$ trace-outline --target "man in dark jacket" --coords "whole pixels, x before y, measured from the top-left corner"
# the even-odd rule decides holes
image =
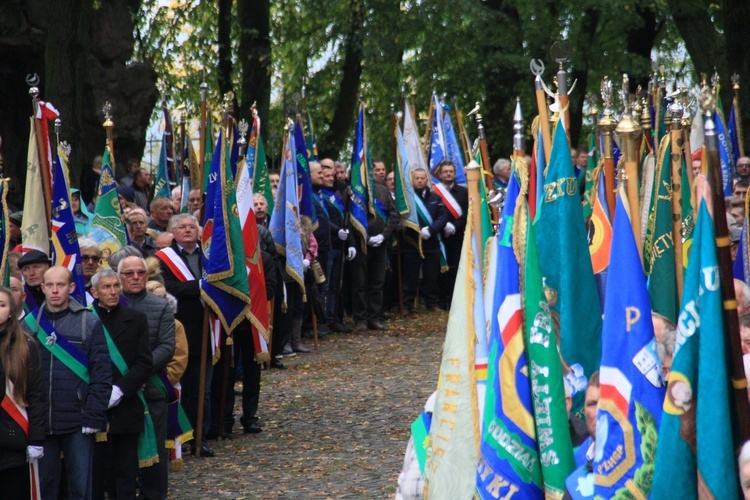
[[[404,236],[403,261],[403,286],[404,308],[408,311],[412,311],[419,284],[420,269],[423,276],[422,296],[428,309],[438,309],[438,295],[437,282],[440,271],[440,234],[446,226],[447,216],[445,207],[438,196],[429,189],[427,172],[422,169],[414,169],[412,173],[412,182],[414,189],[417,206],[418,217],[421,229],[420,234],[415,237],[409,237],[409,232]],[[418,248],[421,240],[422,257]]]
[[[374,195],[375,215],[368,213],[368,232],[366,241],[362,242],[360,235],[358,239],[361,250],[364,243],[367,247],[367,252],[359,251],[352,261],[352,267],[353,311],[357,330],[371,329],[376,330],[385,330],[389,328],[380,322],[380,318],[383,300],[383,290],[387,261],[387,247],[386,242],[390,241],[391,234],[398,225],[400,217],[389,191],[384,182],[386,173],[384,163],[377,161],[373,161],[373,176],[375,180],[372,191]]]
[[[32,250],[23,255],[18,261],[18,266],[23,275],[26,297],[26,308],[28,312],[37,308],[44,302],[45,298],[42,283],[44,274],[50,266],[50,260],[46,254],[38,250]]]
[[[464,234],[467,221],[468,203],[468,191],[466,187],[459,185],[455,182],[456,167],[450,160],[442,160],[436,168],[441,183],[434,186],[434,191],[441,199],[446,209],[447,222],[443,231],[443,242],[445,247],[448,269],[446,273],[441,273],[439,281],[440,307],[445,310],[449,310],[462,248]]]
[[[109,427],[105,460],[94,463],[94,471],[106,472],[106,488],[110,498],[134,498],[136,494],[136,481],[139,466],[138,447],[138,437],[144,429],[144,404],[138,393],[151,373],[152,362],[147,319],[143,313],[123,307],[119,304],[121,287],[117,273],[109,268],[94,275],[91,280],[91,293],[95,299],[93,306],[95,313],[99,318],[114,348],[110,348],[110,356],[112,363],[113,385],[107,413]],[[101,474],[95,474],[94,490],[104,491],[98,482],[104,479]]]
[[[183,393],[182,403],[193,427],[197,427],[197,421],[202,347],[207,349],[209,354],[206,358],[203,412],[203,435],[208,435],[211,419],[210,408],[213,365],[210,354],[210,335],[206,340],[206,344],[202,346],[204,307],[201,298],[200,279],[202,275],[202,253],[198,240],[198,232],[199,226],[196,218],[189,214],[178,214],[171,217],[168,229],[172,231],[174,239],[170,246],[157,252],[155,256],[159,259],[162,273],[167,291],[178,299],[178,313],[174,316],[184,324],[189,350],[188,364],[181,382]],[[205,457],[215,456],[204,440],[200,454]]]
[[[148,328],[152,361],[151,374],[156,374],[164,369],[172,358],[175,351],[174,316],[167,300],[146,291],[145,286],[148,274],[145,260],[136,256],[130,256],[122,259],[117,266],[124,297],[130,308],[145,314],[148,319]],[[159,456],[159,463],[147,468],[142,469],[142,484],[141,491],[146,498],[166,498],[168,487],[168,451],[165,446],[167,435],[167,402],[162,391],[149,381],[145,387],[144,394],[154,426]]]
[[[43,288],[47,300],[41,307],[28,315],[26,326],[34,337],[45,337],[40,350],[44,381],[48,381],[47,388],[50,404],[49,419],[46,426],[45,454],[39,462],[42,498],[54,498],[58,496],[61,473],[60,452],[64,454],[68,498],[89,498],[92,486],[92,453],[95,433],[106,429],[106,411],[111,394],[111,371],[109,355],[101,323],[92,313],[69,296],[75,288],[70,271],[61,265],[49,268],[44,275]],[[69,357],[58,355],[59,349],[70,353]]]

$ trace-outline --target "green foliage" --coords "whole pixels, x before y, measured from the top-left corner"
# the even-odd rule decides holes
[[[643,76],[650,71],[649,62],[627,54],[628,32],[644,27],[650,16],[656,19],[658,53],[663,55],[669,69],[679,69],[683,61],[674,49],[680,40],[668,21],[664,0],[531,0],[527,1],[429,0],[359,0],[365,11],[361,86],[359,92],[368,109],[368,132],[373,156],[392,164],[390,117],[392,103],[398,112],[413,88],[421,128],[426,125],[426,112],[433,90],[465,112],[481,101],[490,145],[497,151],[510,151],[512,130],[507,110],[519,95],[528,127],[537,111],[529,62],[532,58],[542,59],[547,67],[544,78],[551,87],[556,65],[549,55],[549,47],[555,40],[568,39],[573,50],[565,69],[586,68],[587,88],[576,87],[575,94],[597,93],[601,79],[606,73],[616,81],[622,71]],[[279,154],[285,121],[302,110],[302,85],[306,84],[307,105],[312,115],[318,139],[325,136],[335,111],[336,100],[343,75],[344,48],[351,30],[351,2],[339,0],[278,0],[271,3],[272,76],[271,110],[263,125],[267,131],[269,162]],[[220,98],[217,89],[217,3],[197,0],[173,0],[166,6],[162,0],[145,0],[137,18],[137,45],[135,58],[152,62],[173,104],[198,103],[200,83],[205,80],[211,89],[209,100],[217,109]],[[237,47],[240,27],[233,15],[232,34],[235,92],[242,103]],[[346,161],[352,156],[346,144],[338,156]],[[575,44],[583,34],[592,36],[591,44]],[[474,123],[466,123],[471,138],[477,134]],[[596,20],[594,31],[582,33],[592,21]],[[499,97],[509,102],[486,102]],[[354,115],[357,109],[343,110]],[[318,149],[327,148],[319,140]]]

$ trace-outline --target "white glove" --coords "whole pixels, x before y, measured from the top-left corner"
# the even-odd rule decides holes
[[[95,434],[95,433],[99,432],[99,429],[88,427],[82,427],[82,434],[87,435]]]
[[[338,237],[341,241],[345,241],[348,237],[349,233],[349,231],[344,229],[340,229],[338,232]]]
[[[113,385],[107,409],[110,409],[115,406],[119,404],[123,396],[122,390],[117,386]]]
[[[428,227],[425,227],[421,229],[421,238],[422,240],[426,240],[430,238],[432,236]]]
[[[370,237],[368,240],[368,246],[376,247],[380,246],[383,242],[384,241],[384,237],[382,234],[378,234],[378,235]]]
[[[347,250],[347,260],[350,261],[351,261],[356,257],[357,253],[355,247],[349,247]]]
[[[310,261],[307,259],[303,259],[302,263],[303,269],[303,271],[306,271],[310,266]]]
[[[27,446],[27,462],[37,461],[44,456],[44,450],[43,446]]]
[[[445,227],[444,229],[444,233],[446,237],[452,236],[456,233],[456,229],[454,225],[452,223],[448,222]]]

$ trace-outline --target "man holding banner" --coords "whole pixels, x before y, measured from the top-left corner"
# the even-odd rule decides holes
[[[448,271],[440,275],[439,305],[441,309],[449,310],[461,253],[464,232],[466,225],[466,216],[468,209],[468,192],[467,188],[456,183],[456,168],[451,160],[443,160],[436,166],[436,173],[441,182],[434,185],[433,190],[441,199],[446,209],[447,222],[443,232],[443,242],[445,247]]]

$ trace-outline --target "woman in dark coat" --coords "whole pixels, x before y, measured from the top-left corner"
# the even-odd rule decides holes
[[[0,371],[2,378],[0,385],[0,398],[2,402],[0,413],[0,491],[4,497],[18,499],[31,498],[31,487],[28,461],[38,461],[44,454],[45,419],[48,409],[41,373],[41,367],[37,342],[23,332],[17,319],[13,313],[15,309],[11,290],[0,286]]]

